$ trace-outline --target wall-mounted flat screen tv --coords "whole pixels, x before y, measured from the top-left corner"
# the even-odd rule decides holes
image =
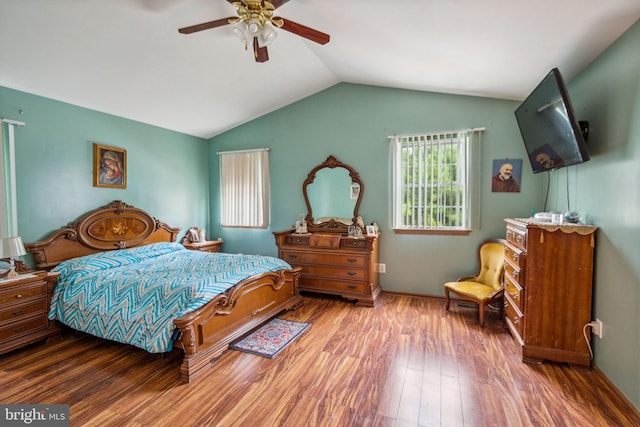
[[[576,119],[565,83],[558,69],[554,68],[549,73],[528,96],[516,110],[515,114],[531,165],[534,173],[553,170],[585,162],[590,159],[585,142],[585,137],[588,127],[585,123],[582,130],[581,125]]]

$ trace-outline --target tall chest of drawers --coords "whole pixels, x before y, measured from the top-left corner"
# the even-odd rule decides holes
[[[505,270],[504,280],[505,288],[505,320],[508,328],[521,349],[522,361],[540,363],[544,360],[567,363],[574,367],[590,368],[590,354],[583,332],[583,326],[591,321],[593,263],[596,226],[539,224],[527,219],[506,219]]]
[[[18,279],[0,282],[0,354],[5,353],[24,346],[60,333],[61,329],[57,322],[48,319],[48,313],[52,294],[57,282],[57,274],[42,272],[36,272],[22,275]]]
[[[379,274],[375,268],[378,262],[378,253],[379,235],[354,238],[343,236],[334,236],[335,247],[319,247],[313,245],[312,234],[299,235],[288,231],[274,233],[278,250],[278,256],[293,266],[303,268],[299,281],[299,290],[338,295],[351,300],[355,300],[357,305],[368,306],[374,306],[381,291],[379,284]]]

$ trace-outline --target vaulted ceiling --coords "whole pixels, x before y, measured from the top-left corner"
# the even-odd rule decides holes
[[[178,33],[178,28],[236,15],[236,9],[227,0],[0,0],[0,85],[200,137],[208,138],[341,82],[519,100],[524,98],[550,69],[557,66],[569,81],[640,18],[640,0],[284,0],[274,14],[329,34],[332,40],[323,46],[281,29],[268,51],[270,60],[257,64],[250,48],[247,52],[230,25],[186,35]]]

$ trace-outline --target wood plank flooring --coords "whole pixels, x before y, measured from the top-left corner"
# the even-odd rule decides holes
[[[273,360],[235,351],[226,351],[205,374],[190,384],[181,383],[179,375],[181,352],[176,350],[163,358],[135,348],[87,336],[71,334],[0,356],[0,403],[69,403],[72,426],[396,426],[640,426],[638,411],[617,394],[598,370],[578,371],[556,364],[529,365],[520,362],[512,339],[496,312],[488,312],[486,328],[477,326],[477,309],[453,304],[448,314],[441,300],[384,293],[375,308],[358,307],[337,297],[305,296],[305,305],[296,311],[283,313],[279,317],[312,323],[311,327]]]

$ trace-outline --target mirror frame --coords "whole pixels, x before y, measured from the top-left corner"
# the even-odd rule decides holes
[[[364,192],[364,184],[361,180],[357,171],[351,166],[339,161],[331,154],[325,161],[311,170],[302,186],[307,212],[306,218],[308,231],[313,232],[343,233],[347,232],[349,226],[358,226],[359,211],[359,207],[361,203]],[[309,185],[313,183],[316,177],[316,173],[321,170],[327,168],[334,169],[340,167],[348,171],[352,183],[357,183],[361,187],[355,205],[351,224],[343,224],[342,222],[336,221],[332,218],[328,221],[316,224],[314,221],[313,214],[308,195],[307,189]]]

